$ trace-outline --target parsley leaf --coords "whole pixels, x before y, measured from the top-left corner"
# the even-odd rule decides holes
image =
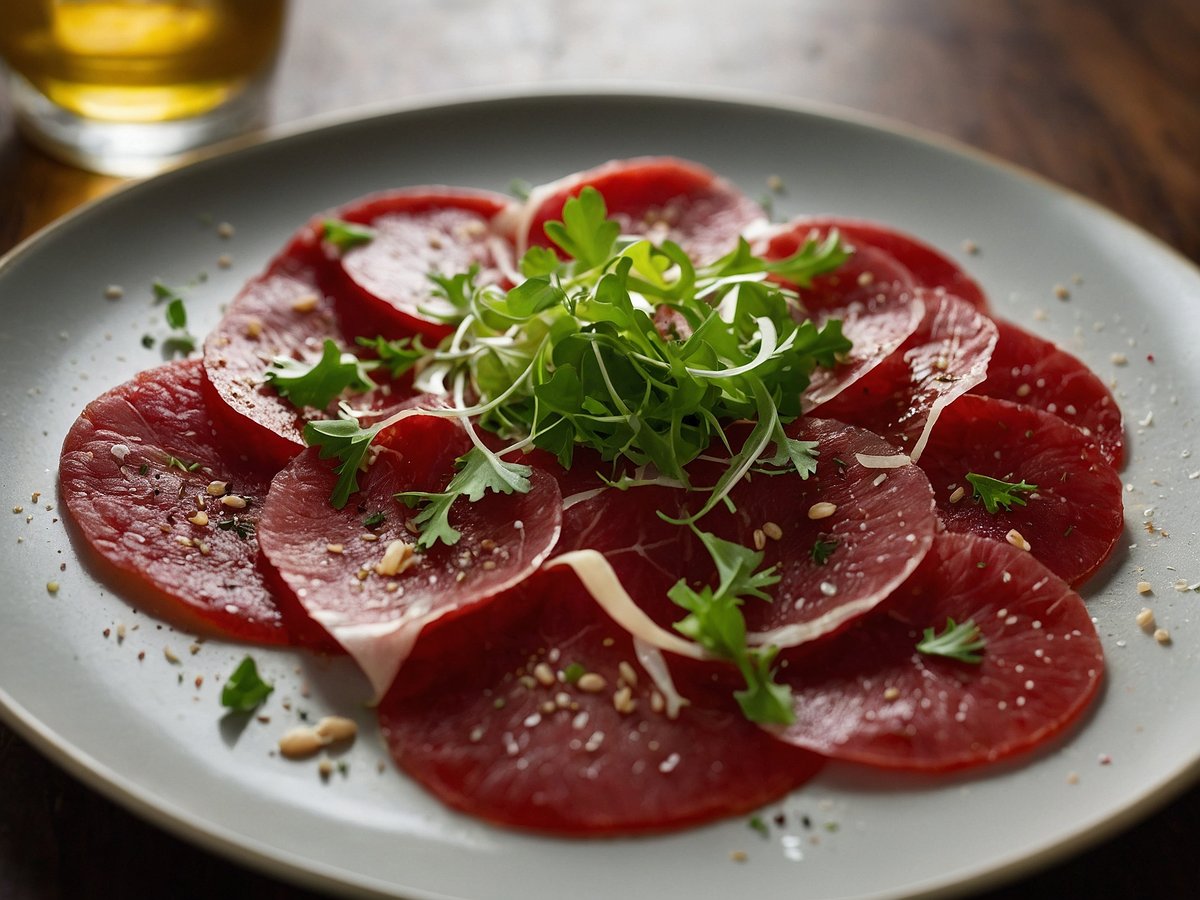
[[[274,690],[274,686],[266,682],[259,675],[256,664],[252,657],[246,656],[225,682],[221,695],[221,704],[237,712],[249,713],[259,707]]]
[[[790,688],[775,682],[772,664],[778,651],[776,647],[747,647],[746,628],[741,608],[744,598],[753,597],[770,602],[771,598],[764,589],[780,581],[774,567],[759,571],[764,553],[718,538],[691,525],[693,531],[709,551],[717,568],[719,582],[716,589],[706,585],[697,592],[683,578],[670,589],[668,596],[674,603],[689,611],[689,615],[673,625],[676,630],[698,643],[713,655],[732,661],[745,679],[746,687],[734,694],[747,718],[760,723],[788,724],[794,720]]]
[[[462,534],[449,523],[449,510],[457,498],[465,496],[469,502],[479,501],[487,491],[509,494],[514,492],[525,493],[530,490],[529,477],[533,471],[529,466],[505,462],[489,451],[478,445],[456,461],[457,471],[445,490],[439,493],[408,491],[396,494],[396,498],[412,507],[421,505],[421,510],[413,521],[421,530],[416,546],[427,549],[439,541],[449,545],[456,544]]]
[[[591,186],[586,186],[578,196],[566,200],[562,210],[562,221],[552,221],[545,223],[544,230],[547,236],[576,262],[576,267],[581,271],[595,268],[606,262],[611,255],[620,230],[619,223],[606,218],[606,208],[602,195]]]
[[[353,248],[371,242],[375,236],[374,230],[368,227],[336,219],[328,219],[323,221],[323,238],[337,249],[341,254]]]
[[[924,628],[922,641],[918,643],[916,648],[919,652],[929,655],[937,655],[976,665],[982,662],[981,652],[985,647],[986,641],[972,619],[957,625],[953,619],[948,617],[944,631],[939,636],[933,627]]]
[[[382,427],[382,423],[363,429],[356,418],[349,418],[306,423],[303,434],[306,445],[320,447],[320,458],[326,459],[335,457],[342,461],[334,470],[339,477],[330,501],[335,508],[342,509],[348,501],[350,495],[358,490],[357,474],[364,465],[370,442]]]
[[[264,375],[265,380],[273,385],[279,393],[296,405],[324,409],[348,387],[363,391],[376,387],[368,373],[369,365],[348,352],[341,351],[333,340],[325,339],[321,359],[311,364],[284,357],[276,357]]]
[[[974,473],[969,473],[964,477],[974,488],[974,496],[982,501],[987,512],[995,515],[1000,505],[1009,511],[1014,503],[1020,506],[1026,506],[1025,499],[1016,495],[1016,491],[1032,492],[1037,490],[1039,486],[1022,481],[1018,483],[1007,482]]]

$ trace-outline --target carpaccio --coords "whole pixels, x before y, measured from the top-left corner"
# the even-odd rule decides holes
[[[1101,647],[1077,587],[1105,561],[1122,530],[1120,413],[1108,390],[1076,358],[992,315],[980,286],[938,250],[885,225],[832,218],[799,219],[779,226],[732,185],[701,166],[669,157],[614,161],[534,189],[525,202],[477,190],[432,186],[376,194],[313,218],[233,301],[199,357],[142,373],[88,405],[65,439],[60,466],[61,494],[89,554],[126,592],[179,621],[235,640],[351,654],[376,688],[380,726],[399,767],[452,807],[507,826],[579,835],[656,831],[754,810],[805,782],[828,760],[893,770],[935,772],[980,765],[1030,750],[1068,728],[1097,693],[1104,669]],[[341,511],[328,505],[333,465],[303,443],[304,424],[336,411],[297,408],[262,379],[272,358],[313,360],[329,338],[345,351],[370,356],[354,339],[419,335],[431,346],[448,334],[444,320],[428,317],[432,270],[448,277],[474,266],[478,283],[512,288],[525,248],[550,245],[541,227],[588,184],[596,188],[625,233],[675,241],[697,261],[715,260],[745,236],[759,257],[782,259],[807,240],[837,231],[854,253],[838,270],[797,289],[801,308],[817,322],[839,318],[854,348],[836,367],[816,371],[788,437],[819,443],[816,474],[744,481],[705,521],[721,538],[760,548],[782,576],[771,603],[745,607],[749,643],[781,647],[777,672],[793,694],[795,721],[786,727],[751,724],[733,702],[734,670],[669,629],[682,612],[665,598],[675,580],[715,584],[714,564],[694,535],[655,514],[683,511],[689,497],[666,485],[613,491],[581,450],[570,472],[534,450],[530,492],[457,503],[452,516],[461,542],[413,554],[411,513],[394,496],[399,490],[441,491],[470,440],[456,422],[415,414],[444,402],[395,379],[354,402],[381,417],[409,409],[381,434],[358,491]],[[987,647],[977,665],[915,651],[922,634],[949,621],[974,622]],[[990,513],[971,495],[967,472],[1039,486],[1014,507]],[[375,239],[347,250],[325,241],[322,223],[330,217],[370,227]],[[809,553],[821,540],[840,549],[829,561]]]

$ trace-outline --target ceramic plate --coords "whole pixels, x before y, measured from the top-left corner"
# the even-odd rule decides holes
[[[41,233],[0,263],[0,378],[6,505],[23,509],[4,518],[0,556],[9,583],[0,617],[0,711],[11,725],[59,763],[136,812],[200,844],[291,880],[346,892],[425,898],[652,896],[665,900],[700,896],[887,897],[965,889],[1013,875],[1115,831],[1192,780],[1200,751],[1200,619],[1191,612],[1200,575],[1196,538],[1200,481],[1194,398],[1200,395],[1200,319],[1179,312],[1200,293],[1200,273],[1155,240],[1087,202],[971,154],[859,119],[738,99],[572,94],[468,100],[343,121],[238,150],[118,192]],[[434,183],[507,190],[514,179],[541,182],[616,157],[671,153],[707,164],[754,196],[771,195],[776,216],[821,212],[877,219],[913,233],[954,255],[983,283],[999,313],[1062,343],[1114,384],[1129,427],[1126,538],[1116,556],[1085,589],[1110,661],[1107,688],[1090,716],[1064,740],[1020,765],[947,780],[867,776],[834,768],[766,813],[784,812],[788,824],[761,838],[742,818],[658,838],[565,842],[500,831],[446,810],[391,768],[364,699],[367,686],[350,665],[279,651],[254,651],[276,691],[263,711],[272,721],[235,728],[220,715],[219,683],[246,650],[212,640],[201,645],[139,613],[81,567],[56,509],[55,472],[61,440],[85,402],[162,358],[140,339],[167,331],[150,289],[154,280],[185,287],[195,333],[214,325],[222,307],[311,213],[379,188]],[[315,763],[286,762],[271,753],[279,736],[298,716],[357,710],[362,734],[329,783],[319,780]],[[1163,647],[1135,627],[1139,579],[1154,585],[1153,607],[1175,642]],[[125,288],[121,300],[106,299],[109,284]],[[1146,533],[1144,519],[1172,534]]]

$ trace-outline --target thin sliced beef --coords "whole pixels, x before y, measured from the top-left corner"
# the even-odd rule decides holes
[[[327,216],[368,228],[372,238],[341,251],[327,241],[322,246],[330,263],[325,287],[335,300],[343,328],[353,336],[398,338],[420,333],[431,346],[453,329],[435,315],[455,310],[436,295],[431,274],[450,277],[476,269],[475,284],[508,287],[514,267],[510,209],[514,201],[500,194],[439,186],[411,188],[369,196],[337,209]]]
[[[587,186],[595,188],[605,199],[609,217],[618,221],[624,234],[644,236],[654,241],[670,240],[680,245],[696,262],[711,262],[735,248],[739,236],[751,225],[766,221],[763,209],[740,192],[735,186],[698,164],[669,157],[647,157],[612,161],[533,189],[516,226],[519,253],[531,246],[552,246],[543,229],[546,222],[560,219],[564,202]]]
[[[948,530],[972,533],[998,541],[1018,540],[1009,533],[1015,531],[1030,545],[1032,554],[1057,575],[1073,585],[1081,584],[1106,560],[1123,530],[1123,504],[1120,478],[1087,437],[1057,417],[1033,408],[978,395],[966,395],[947,408],[939,419],[920,462],[934,487],[939,513]],[[1025,503],[991,513],[973,497],[974,487],[964,479],[969,472],[1013,483],[1037,485],[1037,491],[1017,491],[1013,495]]]
[[[1035,749],[1073,723],[1097,693],[1104,671],[1103,651],[1087,610],[1080,597],[1029,554],[1012,547],[966,535],[941,534],[921,566],[887,604],[831,640],[788,651],[778,672],[793,689],[796,722],[778,732],[782,739],[833,758],[888,769],[935,772],[979,765]],[[916,651],[927,627],[944,634],[948,619],[977,625],[986,643],[978,664]]]
[[[952,296],[918,290],[925,307],[925,316],[917,330],[891,355],[850,388],[813,410],[814,414],[855,424],[879,433],[916,460],[920,457],[930,429],[945,406],[984,380],[998,332],[991,320],[967,303]]]
[[[791,439],[818,443],[818,473],[804,480],[794,473],[771,476],[757,473],[730,493],[734,512],[720,506],[701,519],[698,527],[744,546],[762,546],[765,566],[777,566],[781,581],[770,589],[774,603],[749,599],[743,609],[753,641],[791,646],[825,635],[874,607],[910,574],[930,546],[936,524],[931,487],[923,472],[912,463],[889,469],[868,468],[859,461],[859,455],[897,458],[896,451],[875,434],[831,421],[806,418],[790,424],[785,431]],[[661,627],[668,628],[687,614],[666,597],[667,590],[683,576],[695,584],[717,584],[716,572],[709,553],[690,530],[661,519],[659,510],[676,519],[702,505],[704,495],[657,486],[624,491],[609,490],[573,505],[564,512],[563,536],[555,554],[589,548],[604,553],[628,595]],[[697,485],[714,483],[721,467],[703,462],[693,466],[692,479]]]
[[[124,593],[149,603],[156,612],[191,627],[197,624],[231,638],[269,644],[316,643],[300,623],[293,640],[256,564],[259,552],[255,524],[273,472],[249,461],[215,432],[201,389],[202,372],[199,360],[172,363],[143,373],[87,405],[65,439],[60,464],[60,492],[72,518],[107,573],[118,578]]]
[[[448,622],[432,625],[419,639],[403,676],[378,708],[383,734],[399,767],[448,805],[497,824],[569,835],[600,835],[658,831],[748,812],[786,793],[812,776],[820,765],[819,757],[781,743],[747,721],[724,687],[698,686],[676,718],[669,717],[627,634],[608,619],[567,573],[544,572],[526,581],[519,593]]]
[[[416,514],[393,495],[408,490],[435,492],[443,490],[453,474],[455,459],[470,450],[471,443],[461,426],[451,419],[412,415],[383,430],[375,439],[376,455],[367,470],[359,475],[360,489],[340,511],[329,504],[336,480],[331,461],[320,459],[316,447],[302,453],[274,479],[259,521],[259,541],[280,593],[292,597],[360,664],[379,697],[388,688],[424,625],[493,598],[537,569],[559,535],[561,498],[553,477],[534,470],[529,493],[507,495],[490,492],[474,503],[460,498],[451,509],[449,521],[462,535],[452,547],[440,542],[427,551],[418,550],[407,523]]]
[[[972,390],[977,393],[1036,407],[1058,416],[1093,440],[1103,456],[1119,470],[1124,462],[1124,439],[1122,414],[1111,393],[1101,380],[1078,359],[1050,342],[1036,336],[1009,322],[996,319],[999,335],[985,381]]]
[[[909,279],[909,284],[956,296],[983,312],[988,312],[988,303],[980,286],[959,266],[935,248],[905,233],[874,222],[830,217],[818,217],[796,220],[774,231],[758,251],[772,260],[792,254],[808,237],[822,238],[835,228],[859,258],[831,275],[818,278],[812,288],[801,291],[802,300],[818,305],[829,302],[829,298],[843,296],[852,285],[859,286],[865,272],[868,283]]]

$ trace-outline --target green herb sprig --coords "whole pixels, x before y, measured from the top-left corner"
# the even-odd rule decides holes
[[[1026,506],[1026,500],[1016,492],[1032,492],[1038,489],[1037,485],[1027,483],[1023,480],[1019,482],[1008,482],[971,472],[964,477],[973,487],[973,496],[981,501],[989,514],[996,514],[1002,505],[1006,511],[1011,509],[1012,505]]]

